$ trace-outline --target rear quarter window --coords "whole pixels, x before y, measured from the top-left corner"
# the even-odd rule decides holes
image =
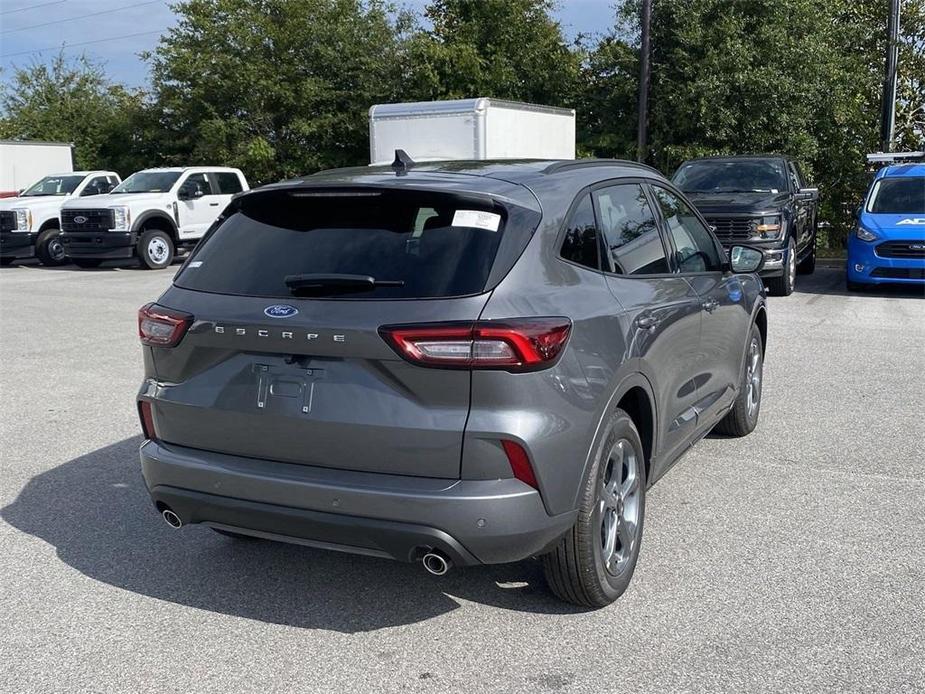
[[[268,297],[293,297],[285,278],[300,275],[341,275],[368,276],[391,284],[360,291],[355,288],[319,290],[313,295],[346,299],[437,298],[479,294],[500,278],[498,262],[513,265],[539,221],[539,213],[511,206],[503,206],[486,198],[475,201],[448,194],[411,191],[266,191],[237,199],[225,220],[208,234],[175,280],[177,287],[226,294]]]

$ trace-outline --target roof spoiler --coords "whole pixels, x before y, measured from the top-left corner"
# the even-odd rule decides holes
[[[906,162],[910,162],[925,161],[925,151],[912,152],[872,153],[867,155],[867,162],[871,164],[876,164],[885,165]]]

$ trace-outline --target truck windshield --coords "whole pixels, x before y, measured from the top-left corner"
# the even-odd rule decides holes
[[[363,299],[459,297],[484,291],[500,246],[508,249],[502,256],[509,257],[511,243],[517,239],[522,250],[538,220],[520,208],[503,208],[489,201],[461,200],[450,194],[404,191],[340,193],[272,191],[240,199],[228,217],[208,234],[175,280],[176,286],[201,291],[264,297],[314,296]]]
[[[768,160],[710,161],[696,161],[685,164],[674,174],[673,181],[681,190],[688,193],[707,192],[757,192],[776,193],[787,189],[787,181],[782,160]]]
[[[925,177],[904,177],[896,178],[882,179],[875,184],[870,194],[867,211],[871,213],[890,214],[925,214]]]
[[[84,175],[63,175],[61,176],[47,176],[42,179],[23,192],[20,197],[55,196],[71,195],[84,178]]]
[[[143,171],[133,174],[112,190],[112,194],[137,193],[160,193],[169,191],[175,182],[179,179],[181,172],[174,171],[160,172]]]

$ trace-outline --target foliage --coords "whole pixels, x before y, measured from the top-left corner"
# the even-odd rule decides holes
[[[47,64],[34,63],[28,67],[15,69],[12,80],[0,96],[3,116],[0,120],[0,136],[4,139],[44,140],[74,142],[74,164],[79,169],[112,169],[124,175],[147,163],[149,153],[143,146],[135,147],[129,146],[139,135],[139,117],[144,110],[143,95],[111,83],[106,77],[102,66],[82,57],[69,62],[60,53]]]
[[[899,70],[898,71],[898,92],[896,122],[896,150],[925,150],[925,0],[905,0],[901,5]]]
[[[404,100],[410,100],[410,95],[419,100],[465,98],[484,96],[559,106],[572,106],[578,87],[579,55],[567,45],[559,25],[550,16],[552,0],[433,0],[423,12],[433,28],[415,31],[410,38],[408,48],[408,73],[410,77]]]
[[[369,105],[398,98],[401,78],[401,55],[398,26],[381,2],[352,0],[189,0],[173,6],[180,19],[149,58],[153,69],[153,83],[161,123],[174,147],[168,158],[178,163],[220,163],[241,167],[254,182],[265,182],[330,167],[363,163],[367,158],[367,116]]]

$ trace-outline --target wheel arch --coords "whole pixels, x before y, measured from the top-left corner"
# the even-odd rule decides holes
[[[141,214],[134,223],[133,228],[137,233],[148,229],[158,229],[169,234],[175,242],[178,240],[178,233],[176,223],[167,213],[159,211],[148,211]]]
[[[50,229],[60,229],[60,221],[58,217],[52,217],[45,220],[40,226],[38,230],[38,234],[44,232]]]

